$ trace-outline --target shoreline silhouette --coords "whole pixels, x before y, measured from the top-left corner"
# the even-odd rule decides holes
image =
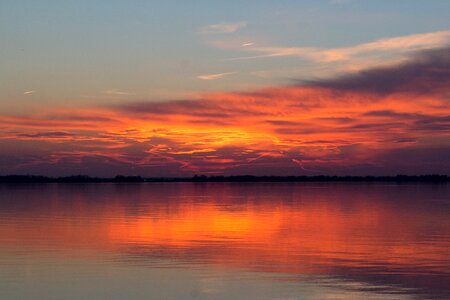
[[[78,175],[59,177],[51,177],[36,175],[8,175],[0,176],[0,183],[140,183],[163,182],[393,182],[397,183],[420,182],[441,183],[450,181],[449,175],[430,174],[432,175],[407,175],[385,176],[329,176],[325,175],[313,176],[254,176],[250,175],[228,176],[216,176],[196,175],[192,177],[154,177],[128,176],[118,175],[114,177],[107,178],[97,177],[93,177],[85,175]]]

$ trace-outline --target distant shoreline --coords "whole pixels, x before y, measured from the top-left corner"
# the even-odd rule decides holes
[[[31,175],[7,175],[5,176],[0,176],[0,183],[129,183],[174,182],[393,182],[397,183],[418,182],[441,183],[446,182],[450,182],[450,176],[444,175],[423,175],[411,176],[407,175],[385,176],[253,176],[249,175],[239,176],[212,176],[198,175],[191,177],[153,177],[129,176],[123,176],[119,175],[111,178],[103,178],[80,175],[61,177],[51,177]]]

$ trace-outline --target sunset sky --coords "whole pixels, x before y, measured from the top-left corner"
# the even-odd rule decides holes
[[[450,0],[408,0],[220,1],[115,1],[86,1],[18,0],[0,2],[0,174],[34,174],[54,176],[85,174],[94,176],[137,175],[148,176],[239,175],[377,175],[450,173]]]

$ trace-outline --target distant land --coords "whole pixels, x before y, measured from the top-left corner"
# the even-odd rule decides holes
[[[120,175],[110,178],[106,178],[92,177],[84,175],[78,175],[62,177],[51,177],[32,175],[12,175],[0,176],[0,183],[135,183],[158,182],[396,182],[400,183],[405,182],[423,182],[438,183],[450,181],[450,177],[446,175],[440,175],[435,174],[431,175],[421,175],[413,176],[407,175],[385,176],[290,176],[253,176],[249,175],[237,176],[216,176],[196,175],[192,177],[182,177],[178,178],[162,177],[153,177],[149,178],[138,176],[124,176]]]

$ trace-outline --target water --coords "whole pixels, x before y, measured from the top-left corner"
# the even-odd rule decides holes
[[[96,184],[0,185],[0,299],[284,299],[450,299],[450,184],[429,184],[277,183],[156,183],[152,184]]]

